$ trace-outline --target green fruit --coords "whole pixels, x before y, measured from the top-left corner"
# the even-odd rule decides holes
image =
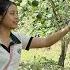
[[[37,17],[36,15],[37,19],[41,19],[42,17],[42,13],[38,13]]]
[[[38,6],[39,2],[35,0],[33,1],[32,2],[33,7],[34,6]]]

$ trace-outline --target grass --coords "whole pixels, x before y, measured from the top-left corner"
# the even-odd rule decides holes
[[[28,50],[30,51],[22,50],[21,57],[21,61],[20,59],[21,65],[20,66],[22,70],[60,70],[60,68],[57,64],[61,53],[61,42],[60,41],[58,42],[52,46],[51,46],[50,50],[49,48],[45,48],[33,49]],[[68,47],[67,55],[65,61],[65,70],[70,70],[69,66],[70,68],[70,47]],[[30,69],[29,67],[30,65]]]

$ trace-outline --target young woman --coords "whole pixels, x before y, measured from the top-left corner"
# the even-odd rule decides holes
[[[48,38],[44,38],[34,37],[35,38],[28,36],[30,37],[28,37],[24,35],[19,34],[21,33],[12,32],[11,30],[15,29],[17,27],[18,23],[18,19],[17,8],[16,4],[8,0],[7,2],[6,0],[1,2],[0,3],[0,70],[17,70],[17,69],[19,65],[20,54],[20,50],[23,49],[29,50],[29,48],[39,48],[48,47],[54,44],[55,43],[70,31],[70,26],[67,26],[63,29],[57,32],[52,35],[51,34]]]

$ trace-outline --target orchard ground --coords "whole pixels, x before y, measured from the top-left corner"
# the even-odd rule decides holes
[[[41,49],[30,49],[29,51],[26,51],[26,50],[22,50],[22,53],[21,53],[21,63],[19,68],[22,70],[24,69],[24,70],[61,70],[61,68],[59,66],[57,66],[58,62],[61,53],[61,41],[58,42],[50,47],[50,48],[49,47],[48,48],[41,48]],[[65,58],[65,69],[64,70],[70,70],[70,44],[68,45],[68,49],[66,54],[66,58]],[[21,69],[22,68],[22,69]]]

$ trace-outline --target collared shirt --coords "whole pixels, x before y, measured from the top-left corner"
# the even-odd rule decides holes
[[[10,35],[11,42],[10,43],[8,49],[5,45],[4,46],[0,40],[0,70],[17,70],[18,66],[19,66],[19,62],[20,58],[21,49],[24,49],[29,50],[29,47],[33,37],[29,37],[15,32],[11,32]]]

